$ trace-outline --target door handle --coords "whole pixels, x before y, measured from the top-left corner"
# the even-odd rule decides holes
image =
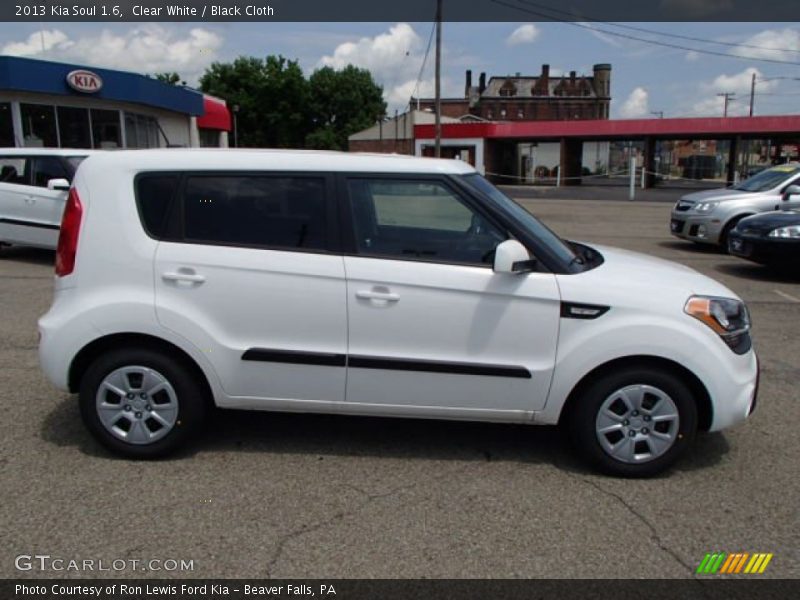
[[[398,302],[400,298],[398,294],[378,289],[372,290],[364,290],[356,292],[356,297],[365,300],[371,300],[389,302]]]
[[[179,270],[178,272],[166,272],[162,274],[162,279],[166,281],[186,282],[193,283],[202,283],[205,281],[205,277],[193,271],[183,271]]]

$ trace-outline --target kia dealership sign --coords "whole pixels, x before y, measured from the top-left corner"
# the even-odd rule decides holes
[[[74,70],[67,74],[66,80],[69,86],[76,91],[84,93],[93,93],[97,92],[102,88],[103,82],[100,76],[88,70]]]

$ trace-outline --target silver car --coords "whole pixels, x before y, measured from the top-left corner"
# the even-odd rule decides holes
[[[717,244],[726,249],[728,234],[740,219],[761,212],[781,209],[800,208],[800,163],[788,163],[762,171],[732,187],[692,193],[681,197],[672,210],[670,226],[671,233],[678,237],[700,243]]]

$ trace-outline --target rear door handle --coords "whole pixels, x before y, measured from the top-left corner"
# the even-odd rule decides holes
[[[188,270],[186,271],[180,270],[176,272],[166,272],[162,274],[162,279],[166,281],[186,282],[193,283],[202,283],[205,281],[205,277],[193,271]]]
[[[400,297],[398,294],[390,292],[387,290],[375,289],[373,290],[364,290],[356,292],[356,297],[360,299],[381,301],[388,302],[395,302],[399,301]]]

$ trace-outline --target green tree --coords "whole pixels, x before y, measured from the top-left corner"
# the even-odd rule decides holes
[[[181,79],[180,75],[176,72],[164,72],[162,73],[157,73],[154,75],[155,79],[167,84],[176,85],[179,83],[186,84]]]
[[[309,77],[310,99],[309,105],[312,130],[306,138],[307,146],[317,148],[346,150],[349,135],[371,126],[385,115],[386,105],[383,99],[383,88],[376,83],[368,70],[349,65],[338,71],[328,67],[318,69]]]
[[[239,57],[232,63],[213,63],[200,79],[200,87],[202,91],[225,99],[229,107],[238,106],[237,121],[238,146],[263,147],[302,147],[310,130],[310,122],[308,110],[308,84],[297,62],[288,60],[282,56],[269,56],[264,59],[253,57]]]

